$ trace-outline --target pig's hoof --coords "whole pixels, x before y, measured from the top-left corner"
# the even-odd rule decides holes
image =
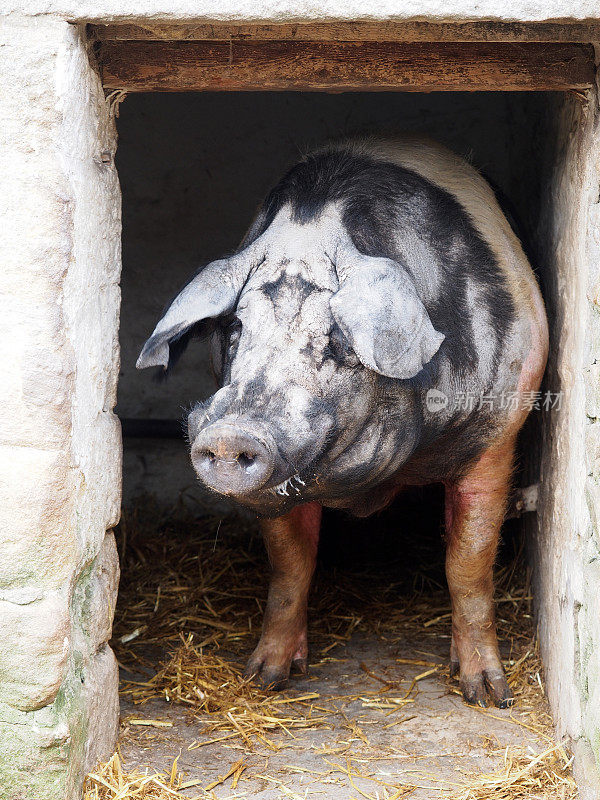
[[[485,684],[489,695],[492,699],[495,705],[500,708],[508,708],[512,706],[514,702],[514,697],[505,677],[503,670],[494,670],[490,669],[484,671]]]
[[[290,671],[295,674],[306,675],[308,672],[308,660],[305,656],[292,659]]]
[[[243,673],[244,678],[248,679],[265,689],[278,690],[284,688],[289,676],[289,668],[281,667],[273,667],[263,664],[257,664],[249,663]]]
[[[278,690],[283,688],[287,682],[290,672],[303,674],[307,674],[307,657],[299,657],[295,658],[283,665],[275,665],[271,664],[263,657],[257,654],[256,656],[252,656],[245,669],[243,674],[244,678],[249,679],[262,687],[274,690]]]
[[[514,699],[503,672],[499,670],[484,670],[483,672],[468,676],[462,676],[460,680],[460,687],[466,704],[487,708],[489,698],[498,708],[508,708],[513,705]]]

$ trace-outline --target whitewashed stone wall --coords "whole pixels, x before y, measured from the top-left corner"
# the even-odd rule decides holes
[[[574,765],[583,800],[596,800],[600,795],[600,294],[600,123],[597,94],[593,92],[586,103],[568,97],[550,113],[548,129],[549,149],[544,211],[538,233],[551,329],[551,349],[546,381],[548,390],[563,392],[561,410],[548,415],[544,421],[541,459],[541,483],[534,558],[536,601],[547,688],[559,735],[569,738],[576,757]]]
[[[84,768],[110,752],[115,742],[118,722],[117,672],[115,658],[107,645],[116,599],[118,563],[111,527],[117,522],[120,502],[120,428],[113,412],[118,371],[117,329],[119,306],[120,228],[120,193],[114,165],[115,135],[98,77],[90,66],[81,29],[62,20],[47,17],[0,19],[0,221],[1,239],[0,346],[3,370],[0,385],[0,768],[0,799],[71,800],[79,797]]]
[[[597,0],[511,0],[404,0],[400,2],[396,0],[307,0],[3,0],[4,13],[51,14],[73,21],[111,21],[134,22],[162,21],[179,22],[202,21],[272,22],[276,23],[347,20],[407,20],[458,21],[481,20],[510,21],[584,20],[597,19],[600,15]]]

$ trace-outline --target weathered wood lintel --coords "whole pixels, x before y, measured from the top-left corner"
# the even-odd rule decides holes
[[[600,40],[600,20],[592,20],[585,22],[509,23],[486,21],[481,22],[447,23],[421,21],[357,22],[263,24],[206,23],[182,24],[153,23],[144,25],[120,24],[89,25],[90,37],[102,41],[161,40],[186,41],[245,39],[266,40],[349,41],[379,41],[436,42],[447,41],[514,42],[576,42],[587,43]]]
[[[201,41],[142,41],[104,42],[98,45],[98,56],[105,88],[132,91],[258,91],[289,90],[329,91],[485,91],[489,90],[534,91],[585,90],[593,84],[595,73],[593,48],[589,45],[557,43],[464,43],[281,41]]]

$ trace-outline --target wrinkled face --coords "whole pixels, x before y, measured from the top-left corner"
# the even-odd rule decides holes
[[[283,208],[262,235],[238,255],[208,265],[177,296],[143,348],[137,367],[169,364],[172,346],[205,319],[217,321],[212,343],[213,361],[222,388],[209,400],[196,406],[188,420],[192,462],[200,480],[210,488],[264,514],[280,515],[299,502],[311,500],[330,501],[357,493],[388,477],[406,457],[415,436],[410,421],[393,418],[404,391],[409,406],[414,395],[397,380],[414,377],[437,350],[444,337],[435,330],[403,266],[386,258],[365,256],[353,244],[335,208],[329,208],[309,222],[297,221],[289,208]]]
[[[301,498],[319,494],[319,479],[332,491],[336,456],[356,439],[372,412],[376,373],[364,369],[334,319],[328,303],[339,286],[332,266],[323,257],[309,261],[284,259],[271,263],[268,259],[256,271],[242,293],[233,316],[213,340],[213,360],[223,386],[206,404],[200,404],[189,417],[189,434],[192,445],[192,460],[200,478],[215,490],[238,497],[241,502],[263,511],[280,509]]]

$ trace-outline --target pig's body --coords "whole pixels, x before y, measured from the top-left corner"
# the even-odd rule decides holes
[[[538,389],[546,360],[547,334],[543,304],[531,269],[489,186],[468,164],[431,142],[415,139],[342,143],[313,153],[291,170],[268,196],[237,256],[208,266],[175,300],[144,349],[139,365],[168,364],[170,345],[191,334],[202,320],[224,317],[230,327],[217,327],[212,347],[223,387],[189,416],[189,430],[195,469],[206,484],[271,518],[262,524],[274,571],[263,635],[247,669],[267,683],[284,681],[292,664],[306,666],[306,599],[315,561],[321,505],[345,508],[363,516],[387,504],[403,484],[446,483],[447,573],[453,604],[452,663],[468,701],[484,704],[488,692],[497,704],[506,705],[510,696],[499,660],[493,621],[491,570],[508,491],[516,435],[528,413],[528,394]]]
[[[424,370],[407,387],[407,382],[380,380],[385,397],[378,400],[382,441],[387,441],[400,468],[383,482],[377,481],[377,469],[382,463],[381,448],[373,453],[370,465],[363,450],[358,461],[369,470],[372,485],[363,492],[325,498],[324,505],[346,508],[361,516],[374,512],[390,501],[402,485],[452,481],[460,477],[487,447],[524,419],[529,384],[537,390],[546,359],[547,331],[544,307],[539,288],[520,243],[500,209],[492,189],[476,170],[450,152],[428,140],[409,138],[399,140],[358,143],[351,146],[352,160],[375,159],[374,171],[388,172],[387,185],[380,188],[379,197],[365,196],[364,205],[380,204],[370,219],[361,209],[348,216],[347,226],[358,249],[369,255],[384,255],[404,264],[412,277],[435,329],[444,333],[446,339]],[[428,396],[449,399],[446,409],[427,402]],[[354,487],[351,474],[342,476],[341,485]],[[356,166],[349,162],[350,182],[356,179]],[[365,163],[364,170],[367,185],[373,180]]]

